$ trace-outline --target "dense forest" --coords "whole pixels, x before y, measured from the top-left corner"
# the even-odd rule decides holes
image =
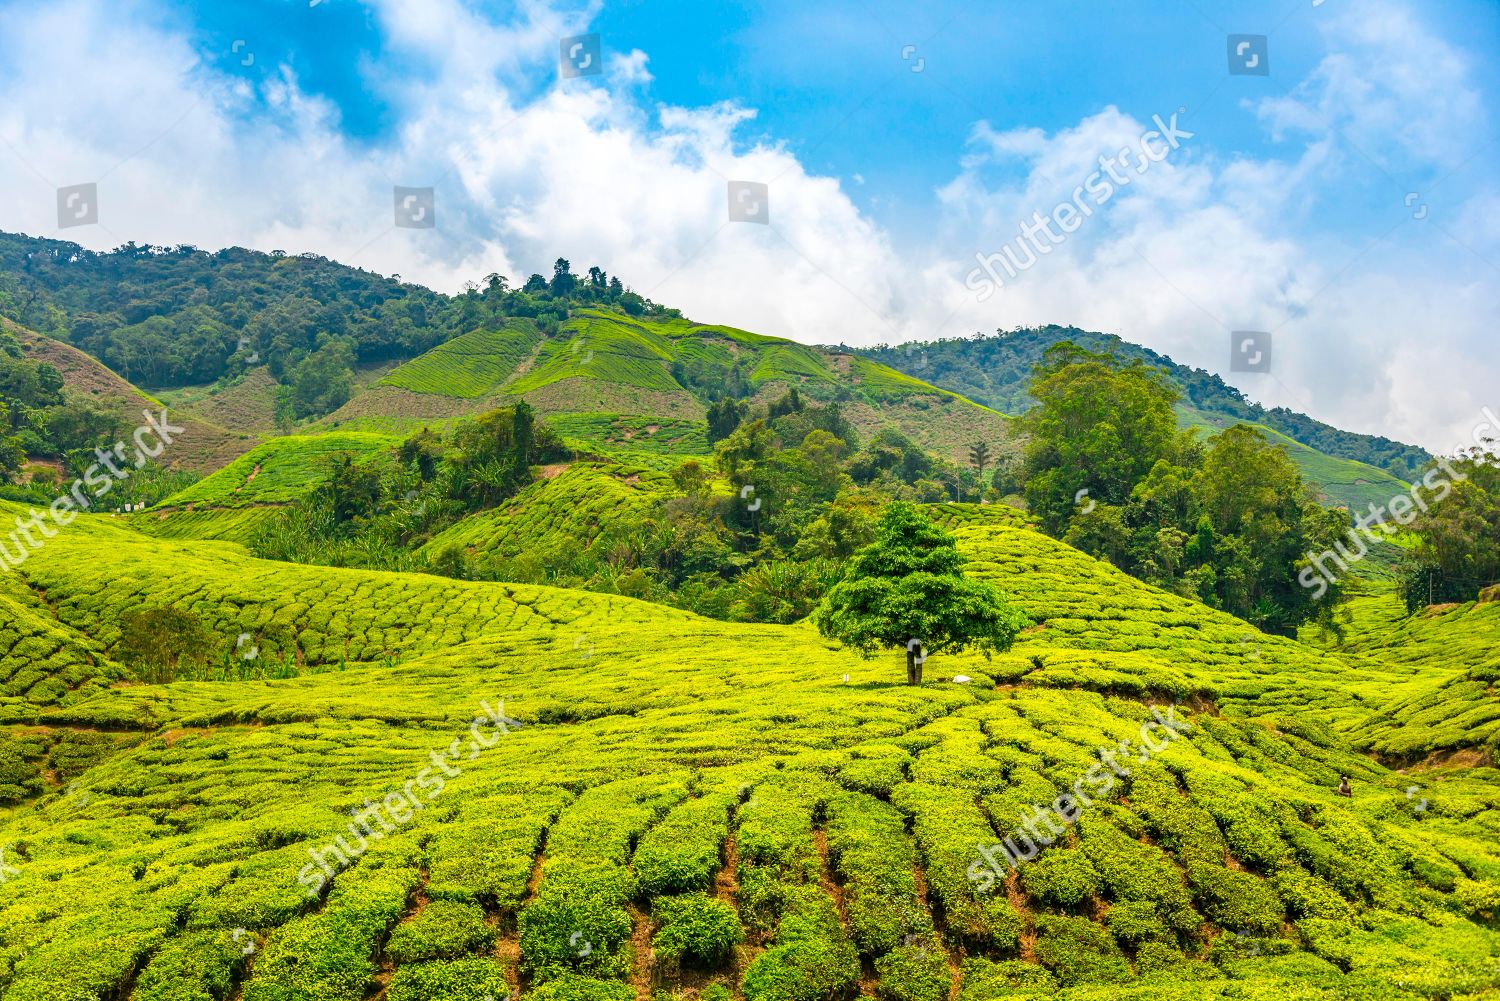
[[[964,394],[975,401],[1012,415],[1023,413],[1036,404],[1028,386],[1032,371],[1052,345],[1065,340],[1096,352],[1103,352],[1165,369],[1188,407],[1231,422],[1244,421],[1262,424],[1330,456],[1372,464],[1406,480],[1414,476],[1431,457],[1425,450],[1386,438],[1343,431],[1286,408],[1266,409],[1212,373],[1178,364],[1169,357],[1122,340],[1119,336],[1054,325],[962,338],[948,338],[861,350],[866,356],[904,372]]]

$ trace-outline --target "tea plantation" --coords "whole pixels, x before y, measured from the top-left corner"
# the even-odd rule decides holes
[[[1450,999],[1500,996],[1500,783],[1481,709],[1443,708],[1456,691],[1483,707],[1494,668],[1494,603],[1399,625],[1375,596],[1357,610],[1345,647],[1267,637],[1200,604],[1156,590],[1028,528],[1024,514],[995,506],[941,505],[932,514],[954,528],[973,574],[998,586],[1032,623],[1007,654],[932,657],[924,686],[900,685],[904,650],[863,661],[807,626],[732,624],[614,595],[259,561],[235,543],[147,536],[128,519],[84,515],[0,578],[0,997],[7,1001],[477,1001],[521,996],[562,1001],[653,999],[988,1001],[995,999]],[[451,532],[449,543],[501,549],[629,518],[652,474],[580,462]],[[219,641],[226,661],[283,663],[289,678],[139,684],[120,660],[130,615],[168,606],[193,613]],[[1011,872],[999,847],[1043,807],[1100,775],[1100,750],[1119,751],[1114,778],[1075,800],[1036,857]],[[205,505],[226,506],[274,466],[253,452],[263,472],[201,483]],[[1161,716],[1178,728],[1157,753],[1145,736]]]

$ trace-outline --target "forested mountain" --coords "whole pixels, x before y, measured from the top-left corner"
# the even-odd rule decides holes
[[[949,338],[862,350],[864,355],[896,369],[953,390],[1004,413],[1018,415],[1035,404],[1027,389],[1033,369],[1051,345],[1067,340],[1094,351],[1105,351],[1165,368],[1184,394],[1184,405],[1212,418],[1259,423],[1329,456],[1366,463],[1385,470],[1402,479],[1410,479],[1432,456],[1423,449],[1384,437],[1347,432],[1286,408],[1264,408],[1215,374],[1176,363],[1169,357],[1112,335],[1067,326],[1049,325],[961,338]]]

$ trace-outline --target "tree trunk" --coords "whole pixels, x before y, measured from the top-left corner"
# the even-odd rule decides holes
[[[922,666],[917,660],[917,649],[908,648],[907,653],[907,680],[909,685],[920,685],[922,676]]]

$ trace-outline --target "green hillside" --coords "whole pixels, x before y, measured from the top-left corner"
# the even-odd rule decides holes
[[[1479,997],[1500,989],[1500,935],[1490,923],[1500,882],[1495,823],[1500,774],[1486,766],[1399,773],[1358,751],[1365,725],[1415,693],[1460,676],[1461,664],[1386,665],[1256,634],[1237,620],[1141,584],[996,512],[953,511],[972,572],[999,585],[1034,623],[1008,655],[933,658],[923,687],[898,686],[899,652],[865,662],[821,640],[809,627],[730,624],[612,595],[262,562],[235,546],[147,539],[119,519],[86,515],[34,553],[4,600],[31,610],[32,629],[87,650],[110,677],[129,613],[166,603],[193,613],[234,657],[249,636],[258,657],[286,659],[303,675],[286,681],[189,681],[39,694],[13,713],[8,741],[30,742],[8,764],[19,804],[0,813],[8,877],[0,886],[0,996],[7,1001],[103,997],[289,999],[651,998],[653,991],[771,1001],[865,995],[902,999]],[[987,887],[981,849],[1008,837],[1025,813],[1100,771],[1098,748],[1140,747],[1144,725],[1170,704],[1186,730],[1144,761],[1128,750],[1118,780],[1093,785],[1080,819],[1016,874]],[[1340,773],[1353,777],[1353,799],[1333,795]],[[325,848],[337,834],[349,851],[343,862]]]
[[[521,318],[464,334],[391,371],[320,423],[330,429],[406,433],[523,398],[563,432],[604,454],[648,463],[656,448],[622,449],[612,435],[598,435],[600,419],[645,418],[642,424],[697,428],[688,437],[702,439],[706,406],[724,394],[760,399],[775,398],[794,386],[811,401],[838,401],[864,434],[892,427],[952,461],[980,437],[1004,448],[1012,437],[1006,417],[957,395],[869,360],[723,326],[699,324],[674,316],[634,317],[604,308],[577,309],[551,334],[543,334],[532,320]],[[692,442],[679,442],[677,454],[698,454]]]
[[[416,393],[474,399],[495,395],[520,365],[531,356],[541,339],[535,325],[527,320],[514,320],[501,329],[481,329],[461,335],[387,374],[377,385],[400,387]]]
[[[1266,438],[1284,447],[1304,478],[1318,492],[1324,504],[1347,507],[1358,516],[1367,513],[1371,505],[1385,509],[1393,498],[1409,492],[1410,484],[1387,471],[1358,461],[1334,458],[1305,445],[1267,425],[1253,424]],[[1237,422],[1186,408],[1179,408],[1179,419],[1184,425],[1200,428],[1211,434]]]
[[[1171,358],[1109,334],[1054,325],[981,335],[873,348],[860,353],[891,367],[961,392],[970,398],[1008,414],[1021,414],[1034,404],[1027,390],[1031,372],[1051,345],[1067,339],[1090,350],[1107,352],[1165,369],[1183,394],[1185,409],[1198,411],[1217,427],[1238,422],[1261,424],[1327,455],[1380,467],[1398,477],[1411,478],[1431,457],[1425,450],[1380,436],[1343,431],[1286,408],[1265,409],[1214,374],[1175,363]]]
[[[649,473],[623,466],[575,462],[528,487],[499,507],[467,518],[429,540],[422,551],[435,554],[456,545],[472,552],[509,559],[528,554],[536,556],[562,549],[587,549],[604,530],[628,530],[645,518],[662,499],[675,493],[669,477],[660,473]]]
[[[1363,722],[1356,733],[1357,741],[1394,761],[1420,761],[1433,754],[1436,761],[1456,752],[1476,754],[1476,759],[1493,761],[1500,750],[1500,698],[1494,686],[1500,679],[1500,601],[1493,600],[1435,606],[1411,616],[1389,582],[1380,581],[1358,587],[1346,607],[1349,619],[1343,642],[1308,629],[1306,639],[1323,644],[1354,661],[1374,665],[1408,665],[1432,680],[1394,700],[1380,713]]]
[[[306,495],[328,476],[333,460],[343,456],[363,458],[385,453],[398,443],[397,438],[369,433],[338,432],[326,434],[290,436],[272,439],[259,445],[223,468],[168,499],[162,506],[177,509],[191,506],[230,507],[283,503]]]

